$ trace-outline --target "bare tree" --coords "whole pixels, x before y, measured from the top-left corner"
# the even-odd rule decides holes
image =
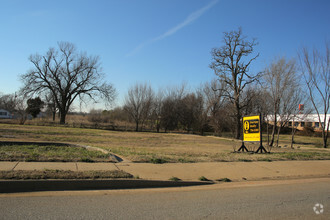
[[[15,111],[14,111],[16,115],[18,115],[19,124],[23,125],[26,121],[28,117],[28,114],[26,110],[27,108],[26,101],[26,97],[22,95],[18,95],[20,96],[15,96]]]
[[[158,134],[160,131],[162,121],[162,117],[161,116],[164,100],[164,92],[161,90],[159,90],[157,94],[154,98],[152,114],[153,124],[157,125],[156,126],[156,130]]]
[[[179,120],[178,107],[178,101],[180,100],[168,96],[164,98],[161,110],[161,125],[166,133],[169,130],[173,130],[177,128]]]
[[[299,84],[295,61],[293,60],[288,61],[284,58],[281,58],[274,61],[265,71],[263,78],[265,80],[268,91],[270,95],[271,101],[273,119],[271,120],[274,122],[273,127],[271,139],[269,145],[273,146],[275,138],[276,130],[277,127],[277,145],[278,145],[280,130],[284,125],[286,125],[291,118],[294,111],[297,108],[301,101],[300,97]]]
[[[301,68],[308,90],[310,99],[314,108],[317,114],[319,123],[322,131],[323,147],[327,149],[327,142],[329,131],[330,117],[328,116],[329,112],[330,104],[330,50],[328,42],[325,47],[325,54],[323,54],[319,51],[315,49],[311,52],[306,48],[303,48],[299,54],[300,64]]]
[[[181,117],[179,118],[180,124],[184,127],[182,128],[188,132],[188,133],[193,130],[196,131],[200,131],[203,136],[203,128],[205,123],[204,110],[204,102],[203,98],[200,94],[190,93],[184,97],[180,100],[179,105],[179,112],[176,113]]]
[[[108,103],[112,102],[115,96],[115,90],[113,86],[104,82],[104,75],[101,71],[99,61],[99,57],[95,56],[87,56],[86,53],[78,53],[75,47],[72,43],[62,42],[58,44],[58,49],[50,48],[44,56],[37,54],[29,56],[29,59],[33,65],[33,68],[25,74],[21,76],[24,86],[22,90],[27,96],[36,93],[45,93],[50,92],[55,97],[55,101],[60,113],[60,123],[64,124],[68,112],[74,101],[78,98],[83,101],[86,96],[96,102],[98,97],[105,99]]]
[[[15,111],[16,103],[15,104],[16,93],[15,95],[13,94],[8,94],[4,95],[1,95],[0,98],[0,108],[3,109],[7,110],[8,111],[13,112]]]
[[[212,52],[213,61],[210,66],[214,71],[220,81],[224,82],[227,86],[226,90],[224,90],[225,94],[234,106],[235,112],[235,120],[236,128],[235,135],[236,139],[240,139],[241,128],[241,124],[240,120],[242,115],[242,109],[241,96],[246,86],[256,81],[260,76],[260,74],[249,74],[249,68],[251,64],[259,55],[259,53],[251,58],[246,58],[254,52],[254,48],[257,44],[254,39],[250,41],[246,40],[246,37],[242,35],[242,31],[240,27],[237,31],[225,32],[223,39],[224,44],[222,47],[213,49]]]
[[[168,87],[166,91],[164,93],[164,97],[162,106],[161,111],[161,125],[164,129],[166,133],[169,130],[174,130],[178,128],[178,126],[182,113],[180,108],[180,104],[184,96],[186,96],[187,92],[186,84],[182,83],[180,86]]]
[[[291,148],[294,149],[294,142],[295,144],[294,138],[297,130],[297,126],[295,126],[295,124],[296,120],[303,121],[305,121],[308,117],[308,115],[312,112],[312,108],[308,106],[310,106],[310,101],[308,95],[303,91],[302,87],[300,87],[295,90],[293,94],[291,94],[293,98],[295,106],[292,106],[290,110],[290,116],[287,121],[291,121],[292,126],[291,129]],[[301,110],[299,106],[299,104],[301,104],[306,107],[305,108]]]
[[[130,116],[135,122],[136,126],[136,131],[140,131],[139,130],[141,124],[143,127],[144,122],[148,119],[151,113],[153,102],[154,97],[154,93],[150,85],[149,85],[145,84],[136,84],[128,90],[127,96],[126,96],[125,100],[125,104],[124,108]]]
[[[195,116],[194,131],[197,131],[201,134],[199,135],[204,135],[205,132],[211,130],[209,112],[209,103],[206,101],[208,100],[203,90],[204,88],[201,84],[201,87],[197,89],[196,94],[195,92],[196,100],[196,105]]]
[[[52,120],[55,121],[56,113],[58,110],[57,106],[56,105],[56,100],[52,93],[47,93],[49,94],[45,94],[44,98],[46,102],[46,110],[47,114],[51,114],[52,116]]]
[[[19,124],[24,124],[27,119],[28,114],[27,113],[26,109],[27,109],[26,101],[26,97],[19,93],[14,93],[16,94],[10,94],[1,96],[0,99],[0,108],[4,109],[8,111],[9,111],[15,115],[19,121]]]
[[[210,82],[205,83],[202,87],[200,93],[202,93],[205,101],[204,101],[206,106],[205,107],[206,115],[210,117],[210,124],[216,134],[220,135],[220,134],[224,128],[224,124],[228,123],[227,118],[225,118],[229,115],[224,114],[223,115],[224,111],[222,111],[226,105],[227,99],[224,95],[224,91],[226,91],[226,84],[222,81],[220,81],[215,79]]]

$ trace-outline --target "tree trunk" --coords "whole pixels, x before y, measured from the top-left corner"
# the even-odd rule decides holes
[[[296,130],[294,127],[295,126],[292,126],[292,130],[291,143],[291,149],[294,149],[294,137]],[[294,119],[292,123],[294,124]]]
[[[235,137],[236,139],[240,139],[241,127],[241,116],[239,103],[239,99],[237,97],[235,101],[236,117],[236,122]],[[237,94],[236,96],[238,96]]]
[[[267,121],[267,144],[269,147],[269,121]]]
[[[137,122],[136,120],[136,127],[135,131],[138,132],[139,124],[138,120]]]
[[[327,148],[327,136],[326,132],[328,132],[323,129],[322,132],[323,146],[323,148]]]
[[[325,137],[323,140],[323,147],[326,148],[327,148],[327,139]]]
[[[280,136],[281,124],[278,128],[277,134],[277,138],[276,143],[277,147],[279,147],[279,142]]]
[[[157,120],[156,125],[157,133],[161,132],[160,131],[160,122],[158,121]]]
[[[239,114],[236,116],[236,132],[235,130],[236,134],[235,132],[236,137],[234,138],[239,139],[240,139],[241,125],[241,121],[240,120],[241,118]]]
[[[275,113],[274,118],[274,123],[272,132],[271,139],[269,146],[273,147],[275,135],[277,124],[277,117]]]
[[[66,114],[65,110],[61,110],[60,113],[60,124],[65,124],[66,122]]]

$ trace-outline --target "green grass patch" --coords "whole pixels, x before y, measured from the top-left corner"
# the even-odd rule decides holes
[[[40,171],[36,170],[32,171],[18,170],[16,171],[0,171],[0,179],[103,179],[126,178],[132,178],[134,177],[130,174],[120,170],[106,171],[86,171],[82,172],[65,170],[44,170]]]
[[[278,155],[282,158],[289,160],[319,160],[330,159],[330,153],[312,152],[287,152],[283,153],[279,153],[274,155]]]

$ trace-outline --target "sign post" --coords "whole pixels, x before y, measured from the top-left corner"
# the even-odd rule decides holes
[[[267,153],[266,149],[263,147],[262,142],[262,133],[261,124],[262,126],[261,119],[261,115],[256,115],[258,116],[253,116],[243,117],[243,138],[242,145],[238,151],[240,152],[242,149],[242,152],[247,151],[248,153],[248,149],[245,147],[244,142],[260,142],[260,145],[256,152],[257,153],[261,152],[260,153],[264,152]]]

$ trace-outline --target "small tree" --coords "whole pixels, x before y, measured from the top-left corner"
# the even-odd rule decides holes
[[[161,125],[164,129],[166,133],[169,130],[174,130],[178,128],[179,122],[181,119],[182,113],[180,108],[183,106],[180,106],[180,105],[183,98],[186,94],[186,86],[187,85],[183,84],[182,85],[174,87],[168,88],[164,95],[163,102],[161,109]]]
[[[18,114],[19,124],[23,125],[26,122],[27,118],[27,110],[26,112],[27,107],[26,104],[26,100],[24,96],[22,95],[17,95],[19,96],[15,96],[15,109],[14,111],[17,116]]]
[[[25,96],[19,93],[15,93],[15,94],[4,95],[0,97],[0,108],[2,108],[13,113],[14,113],[15,117],[17,117],[19,121],[19,124],[24,124],[27,119],[27,113],[26,109],[27,109]]]
[[[136,126],[136,131],[139,131],[140,125],[144,126],[143,125],[145,122],[149,117],[151,113],[154,96],[154,93],[152,89],[149,85],[145,84],[136,84],[128,90],[127,97],[126,95],[124,108],[130,116],[135,122]]]
[[[330,51],[329,44],[326,44],[324,54],[319,51],[314,49],[312,53],[306,48],[302,49],[299,54],[300,64],[301,69],[304,76],[304,79],[308,89],[309,97],[311,101],[315,111],[317,114],[319,123],[321,127],[323,143],[323,147],[327,149],[327,142],[329,134],[330,116],[329,118],[330,100]]]
[[[57,105],[56,107],[56,102],[55,97],[51,94],[53,93],[48,93],[47,95],[46,93],[44,100],[45,98],[46,112],[47,114],[52,115],[52,120],[55,121],[56,113],[58,110]]]
[[[0,108],[3,109],[8,110],[6,111],[14,112],[16,104],[15,101],[16,95],[12,94],[8,95],[8,94],[6,95],[1,95],[0,98]]]
[[[229,124],[227,118],[228,120],[228,115],[224,114],[224,109],[227,104],[228,100],[224,95],[226,88],[226,84],[222,81],[220,81],[215,79],[210,82],[205,83],[202,87],[200,93],[203,94],[205,105],[206,116],[209,116],[209,121],[210,125],[214,130],[215,134],[221,135],[220,134],[224,129],[225,124]]]
[[[31,98],[27,100],[27,110],[26,108],[27,113],[32,115],[33,118],[36,118],[37,116],[41,111],[42,107],[43,107],[44,103],[40,98],[41,97],[37,97],[35,98]]]
[[[156,130],[158,134],[160,131],[161,126],[162,122],[162,118],[161,116],[164,100],[164,96],[163,91],[159,90],[157,94],[154,98],[152,113],[153,124],[157,125],[156,126]]]
[[[296,69],[295,61],[293,60],[288,61],[284,58],[281,58],[274,61],[265,71],[263,78],[266,83],[266,86],[269,93],[272,107],[273,121],[274,122],[270,144],[268,145],[273,146],[276,132],[276,128],[278,128],[277,133],[277,143],[278,145],[280,129],[289,121],[292,113],[297,107],[300,103],[301,99],[298,99],[300,93],[298,92],[299,86],[298,77]]]
[[[188,133],[193,129],[201,131],[201,133],[203,133],[203,129],[202,128],[204,123],[202,119],[203,119],[203,99],[201,95],[197,95],[193,93],[189,93],[191,94],[188,94],[181,100],[179,104],[180,114],[180,123]]]

